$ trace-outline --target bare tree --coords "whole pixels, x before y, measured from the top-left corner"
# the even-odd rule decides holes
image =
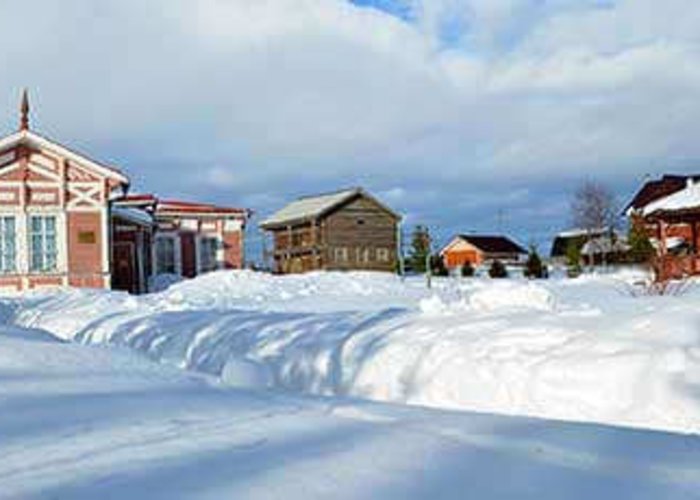
[[[574,192],[571,204],[571,214],[573,225],[586,231],[589,242],[594,233],[606,233],[610,239],[611,247],[614,243],[614,233],[618,220],[618,208],[615,195],[606,185],[591,181],[585,181]],[[603,259],[607,258],[603,254]]]

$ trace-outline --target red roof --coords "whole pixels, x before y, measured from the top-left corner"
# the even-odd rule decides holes
[[[250,216],[251,212],[247,209],[220,206],[216,205],[175,200],[162,200],[151,194],[129,194],[118,199],[115,203],[125,206],[133,206],[144,207],[149,205],[154,206],[156,213],[181,214],[201,214],[205,215],[210,214],[237,215],[244,217]]]
[[[154,203],[158,201],[156,197],[152,194],[129,194],[119,198],[117,201],[131,204],[148,203]]]
[[[231,214],[240,215],[246,217],[249,215],[249,210],[240,208],[224,207],[215,205],[182,201],[176,200],[159,200],[157,206],[157,212],[200,214]]]

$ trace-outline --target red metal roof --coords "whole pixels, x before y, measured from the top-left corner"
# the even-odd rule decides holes
[[[177,213],[187,213],[192,214],[196,213],[203,214],[231,214],[240,215],[246,217],[249,215],[249,210],[240,208],[224,207],[216,205],[183,201],[177,200],[159,200],[156,209],[157,212]]]

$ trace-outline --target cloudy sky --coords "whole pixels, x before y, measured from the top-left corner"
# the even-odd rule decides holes
[[[577,183],[589,178],[610,184],[624,201],[647,174],[700,171],[700,2],[696,0],[269,0],[104,0],[0,1],[0,131],[8,134],[16,127],[18,94],[23,86],[30,88],[34,127],[53,138],[120,167],[131,175],[135,189],[252,208],[264,216],[296,196],[362,184],[407,216],[406,224],[427,223],[442,242],[453,232],[504,230],[525,242],[543,242],[568,223],[568,200]]]

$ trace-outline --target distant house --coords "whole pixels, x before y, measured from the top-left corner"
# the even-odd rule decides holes
[[[333,193],[300,198],[286,206],[262,222],[260,226],[272,234],[274,247],[272,253],[276,273],[297,273],[315,270],[354,270],[395,271],[397,261],[398,228],[401,217],[395,212],[361,188],[354,188]]]
[[[112,288],[138,293],[148,291],[148,278],[159,273],[172,273],[189,276],[217,268],[242,266],[242,248],[243,228],[248,217],[248,210],[216,207],[210,205],[161,201],[150,195],[138,196],[129,195],[130,180],[124,172],[91,159],[35,132],[29,128],[29,103],[25,92],[21,103],[19,128],[16,132],[0,139],[0,289],[12,291],[61,286]]]
[[[467,262],[473,266],[478,266],[486,262],[498,260],[508,264],[520,263],[527,251],[517,243],[505,236],[495,235],[462,235],[455,236],[440,252],[447,269],[462,268]]]
[[[593,230],[577,229],[573,229],[561,232],[556,235],[553,241],[550,256],[553,262],[564,263],[567,258],[567,254],[573,246],[579,253],[589,240],[605,237],[609,233],[608,229],[603,228]],[[588,251],[596,249],[595,246],[589,247]]]
[[[632,222],[643,224],[660,257],[657,267],[657,275],[660,279],[675,278],[693,274],[700,274],[700,175],[665,175],[659,179],[646,182],[635,195],[627,206],[625,212]]]

